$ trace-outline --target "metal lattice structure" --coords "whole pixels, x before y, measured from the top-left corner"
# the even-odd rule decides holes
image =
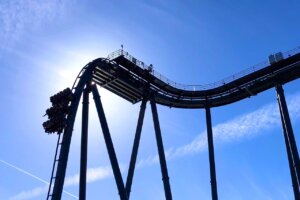
[[[79,200],[86,200],[86,178],[87,156],[89,93],[93,94],[95,104],[116,183],[121,200],[129,200],[136,162],[146,106],[147,102],[150,102],[153,118],[156,139],[166,200],[171,200],[172,196],[162,138],[156,105],[158,104],[171,107],[188,109],[203,108],[206,113],[208,148],[210,169],[212,200],[218,200],[213,138],[210,108],[230,104],[260,93],[271,88],[276,88],[278,102],[289,164],[295,200],[300,200],[299,188],[300,184],[300,169],[299,156],[282,85],[300,77],[300,46],[292,51],[271,55],[267,61],[215,83],[206,85],[185,85],[173,82],[155,71],[152,66],[148,66],[138,60],[122,49],[111,54],[106,58],[99,58],[87,64],[80,72],[72,88],[73,97],[70,104],[63,133],[59,133],[55,157],[47,199],[60,200],[62,195],[73,128],[76,115],[81,96],[83,96],[82,127]],[[134,104],[141,101],[141,105],[126,182],[123,181],[110,133],[98,90],[97,85],[106,89]]]

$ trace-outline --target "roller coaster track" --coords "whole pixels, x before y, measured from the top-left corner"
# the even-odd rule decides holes
[[[72,90],[74,96],[71,103],[62,139],[59,136],[58,140],[47,199],[60,200],[62,194],[67,165],[70,146],[75,119],[81,96],[83,93],[84,104],[83,113],[86,114],[82,123],[86,130],[82,129],[82,135],[87,135],[88,111],[88,96],[91,91],[93,93],[94,99],[111,162],[121,200],[128,200],[130,191],[143,121],[147,100],[151,101],[151,106],[161,167],[165,191],[166,199],[171,200],[172,198],[166,163],[157,113],[156,104],[173,107],[190,109],[201,108],[205,108],[207,125],[208,143],[211,176],[212,198],[214,200],[218,199],[217,195],[213,145],[213,139],[210,108],[229,104],[247,98],[276,86],[278,100],[288,156],[292,179],[295,199],[300,199],[300,194],[299,190],[300,182],[300,164],[298,152],[290,121],[282,87],[283,84],[290,82],[300,77],[300,47],[282,54],[282,59],[268,61],[252,67],[217,82],[205,85],[184,85],[171,81],[154,70],[152,66],[147,66],[143,62],[138,60],[122,49],[112,53],[106,58],[98,58],[89,63],[81,70],[74,83]],[[141,108],[131,159],[126,187],[124,185],[117,161],[99,94],[96,85],[92,84],[93,82],[134,104],[141,101]],[[80,187],[83,192],[80,192],[81,199],[85,200],[85,181],[83,177]],[[80,150],[86,156],[86,150]],[[86,174],[86,166],[84,170],[81,174]]]
[[[171,81],[152,69],[152,67],[146,65],[132,56],[127,51],[119,50],[109,55],[107,59],[98,59],[93,62],[96,66],[93,75],[93,80],[99,85],[133,103],[141,101],[144,95],[150,93],[154,94],[155,100],[158,104],[172,107],[183,108],[203,108],[206,106],[213,107],[220,106],[232,103],[257,94],[275,86],[278,84],[283,84],[299,78],[300,74],[300,47],[291,51],[284,53],[284,59],[272,64],[266,62],[247,69],[215,83],[204,85],[184,85]]]

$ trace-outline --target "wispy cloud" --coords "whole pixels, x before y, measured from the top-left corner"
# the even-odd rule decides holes
[[[25,191],[23,191],[11,197],[9,200],[21,200],[30,199],[41,195],[42,194],[46,193],[48,189],[48,186],[46,185],[44,186],[35,188],[31,190]]]
[[[214,126],[213,129],[214,139],[215,143],[228,143],[241,140],[246,138],[250,138],[266,132],[266,130],[270,130],[275,127],[279,127],[281,125],[278,107],[279,106],[275,103],[264,106],[253,112],[245,114],[221,124]],[[166,155],[167,159],[172,159],[201,152],[206,149],[207,145],[206,131],[205,130],[189,143],[180,147],[170,149],[166,151]],[[105,167],[91,168],[87,169],[87,182],[90,183],[112,177],[113,175],[110,165]],[[288,101],[290,116],[294,120],[300,117],[300,93],[293,95],[287,97]],[[48,186],[43,186],[27,191],[23,191],[10,199],[11,200],[23,200],[32,198],[46,193]],[[158,155],[153,155],[139,161],[137,165],[139,168],[142,167],[158,163]],[[65,181],[65,186],[79,185],[79,174],[75,174],[75,175],[67,177]],[[48,182],[25,171],[14,166],[10,166],[17,170],[26,174],[36,179],[48,184]],[[125,167],[121,165],[121,171],[125,172]],[[0,161],[6,164],[6,161]]]
[[[25,32],[40,28],[42,25],[52,21],[63,13],[67,4],[71,3],[71,0],[10,0],[8,1],[0,1],[0,45],[1,48],[6,48],[13,43],[19,39]]]
[[[49,184],[47,184],[47,185],[39,187],[33,188],[35,189],[23,191],[9,198],[9,200],[21,200],[32,199],[32,198],[40,196],[47,193],[48,192]],[[80,199],[77,196],[71,193],[64,190],[63,189],[63,193],[67,194],[69,196],[74,198],[75,199]]]
[[[10,198],[12,200],[18,200],[29,199],[40,195],[47,192],[49,186],[49,182],[31,173],[12,164],[0,159],[0,162],[18,171],[35,179],[41,182],[46,184],[46,186],[40,187],[38,187],[32,190],[27,191],[23,191],[20,193]],[[75,198],[78,199],[78,197],[64,190],[63,189],[63,193]]]
[[[86,182],[89,183],[104,179],[112,176],[113,174],[111,168],[112,167],[107,166],[105,167],[89,168],[87,171],[87,178]],[[72,176],[66,178],[65,183],[64,185],[67,186],[78,185],[79,183],[79,174],[76,174]]]
[[[46,185],[34,188],[30,190],[22,191],[19,193],[11,197],[10,200],[22,200],[31,199],[42,195],[46,195],[47,192],[49,187],[49,182],[46,181],[22,169],[8,163],[2,160],[0,160],[0,161],[9,166],[13,168],[42,182],[46,184]],[[96,181],[105,179],[113,176],[112,172],[111,167],[107,166],[104,167],[90,168],[87,171],[87,183],[95,182]],[[80,184],[79,183],[79,174],[77,174],[67,177],[66,177],[64,185],[66,187],[76,185]],[[78,199],[78,197],[64,190],[63,192],[68,195],[76,199]],[[123,171],[126,169],[121,166],[121,171]]]
[[[247,138],[257,136],[258,134],[262,134],[271,129],[275,127],[281,126],[280,117],[278,105],[275,103],[264,106],[253,112],[242,115],[224,123],[219,124],[213,127],[214,143],[228,143],[241,140]],[[205,130],[189,143],[180,147],[175,148],[171,148],[165,152],[168,159],[173,159],[182,156],[198,153],[206,149],[207,149],[207,134]],[[291,118],[295,120],[300,117],[300,93],[288,96],[288,105]],[[145,165],[150,165],[154,164],[158,162],[158,155],[151,155],[144,159],[140,160],[137,165],[141,167]]]

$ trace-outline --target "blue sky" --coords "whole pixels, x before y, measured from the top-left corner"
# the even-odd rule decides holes
[[[81,68],[90,61],[99,57],[105,57],[123,44],[126,51],[148,64],[153,64],[155,70],[177,82],[188,84],[203,84],[215,82],[267,59],[269,54],[296,48],[300,43],[299,11],[300,2],[296,0],[236,1],[223,0],[175,1],[144,1],[30,0],[0,0],[0,88],[1,92],[0,107],[1,126],[0,143],[0,199],[17,200],[34,199],[45,199],[46,195],[45,190],[50,177],[57,135],[45,135],[41,124],[46,119],[42,117],[46,108],[50,106],[49,97],[62,89],[71,86]],[[290,200],[293,196],[288,164],[276,101],[275,90],[271,89],[261,94],[234,104],[212,109],[212,120],[214,128],[215,150],[218,190],[220,199],[229,200],[251,199]],[[158,106],[159,115],[165,148],[167,155],[171,187],[174,199],[210,199],[210,190],[208,156],[206,145],[204,110],[183,110]],[[163,186],[157,156],[152,118],[148,104],[146,113],[136,171],[130,199],[158,200],[164,199]],[[110,169],[110,165],[93,103],[90,103],[91,115],[89,138],[89,148],[87,196],[89,200],[101,199],[113,200],[118,198],[118,192]],[[123,177],[125,179],[138,115],[139,105],[134,105],[100,88],[103,102]],[[80,125],[81,108],[80,106],[74,131],[63,199],[72,200],[78,196],[78,188]],[[296,140],[299,141],[300,100],[299,79],[284,86],[293,124]]]

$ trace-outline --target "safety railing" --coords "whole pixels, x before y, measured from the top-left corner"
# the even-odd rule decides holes
[[[137,59],[122,49],[120,49],[108,55],[108,59],[112,60],[120,56],[123,56],[128,60],[139,67],[146,70],[150,70],[148,71],[157,78],[168,84],[173,87],[184,90],[193,91],[202,90],[206,90],[218,87],[238,79],[249,74],[257,71],[261,69],[270,65],[270,62],[267,60],[259,63],[239,72],[233,75],[227,77],[219,81],[213,83],[200,85],[188,85],[175,82],[167,78],[158,72],[154,70],[152,66],[148,66],[143,62]],[[300,53],[300,46],[298,47],[283,53],[283,59],[285,59],[292,56],[297,54]]]

